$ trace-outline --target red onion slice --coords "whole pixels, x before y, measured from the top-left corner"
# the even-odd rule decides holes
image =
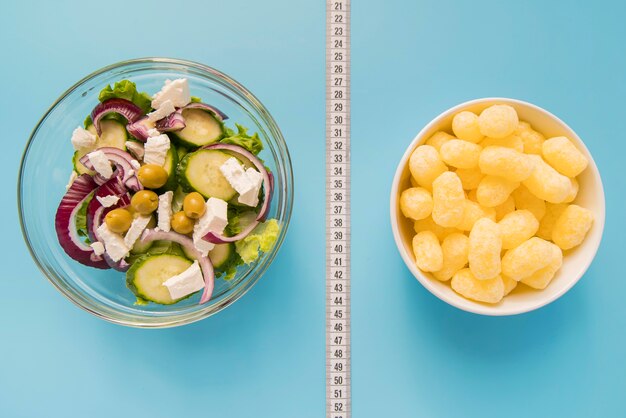
[[[143,233],[140,242],[147,243],[157,240],[166,240],[178,243],[182,246],[198,261],[202,271],[205,284],[203,293],[199,303],[203,304],[210,300],[213,292],[214,284],[214,268],[208,257],[203,257],[202,255],[195,247],[192,240],[186,236],[172,231],[167,232],[156,229],[146,229]]]
[[[111,268],[121,272],[125,272],[130,268],[130,264],[123,259],[122,259],[117,262],[113,261],[108,254],[104,253],[103,257],[105,261]]]
[[[109,268],[107,264],[100,256],[96,256],[91,247],[85,243],[78,235],[76,228],[75,218],[81,206],[97,186],[97,185],[90,175],[84,174],[76,178],[62,199],[57,210],[55,217],[55,228],[59,242],[64,251],[73,259],[82,264],[96,268],[105,269]]]
[[[125,185],[130,189],[134,191],[136,191],[143,190],[143,186],[136,175],[132,175],[125,183]]]
[[[186,127],[185,121],[182,115],[182,109],[179,109],[162,119],[156,122],[156,129],[162,132],[168,132],[181,130]]]
[[[198,102],[192,102],[180,110],[189,109],[201,109],[212,113],[215,117],[221,121],[225,121],[229,117],[217,108],[213,106],[204,103]]]
[[[113,176],[121,177],[123,183],[133,191],[137,191],[143,189],[143,185],[139,181],[135,174],[131,162],[135,159],[128,153],[115,147],[103,147],[96,150],[102,151],[106,156],[116,167],[116,171]],[[90,170],[94,171],[94,167],[89,158],[89,153],[80,158],[80,163]],[[104,178],[99,174],[95,174],[94,178],[97,184],[103,184],[109,180]]]
[[[138,120],[143,115],[143,111],[131,101],[119,98],[113,98],[100,103],[93,109],[91,114],[92,120],[98,134],[101,135],[102,131],[100,125],[100,120],[109,113],[116,113],[127,119],[128,123],[132,123]]]
[[[269,194],[268,192],[267,198],[268,204],[264,214],[259,220],[260,222],[264,222],[267,218],[268,215],[270,211],[271,203],[274,191],[274,176],[272,172],[268,172],[269,184]]]
[[[218,234],[213,232],[209,232],[201,238],[212,243],[217,244],[229,243],[236,242],[244,238],[250,234],[259,223],[260,221],[256,220],[249,225],[244,228],[240,233],[236,235],[231,237],[227,237],[221,234]]]
[[[119,177],[113,177],[97,189],[93,199],[90,202],[87,209],[87,226],[90,238],[94,242],[100,240],[97,234],[97,230],[101,225],[104,218],[109,212],[115,209],[130,206],[130,196]],[[114,261],[105,253],[103,257],[108,266],[118,271],[126,272],[130,265],[123,259],[117,262]],[[104,207],[96,197],[105,197],[111,195],[117,196],[119,199],[117,203],[109,207]]]
[[[129,133],[135,138],[142,142],[146,142],[149,137],[149,130],[155,128],[155,123],[149,120],[147,116],[145,116],[134,122],[127,124],[126,128]]]

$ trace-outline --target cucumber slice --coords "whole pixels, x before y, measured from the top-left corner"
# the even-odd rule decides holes
[[[240,161],[244,168],[244,170],[247,170],[248,168],[252,168],[258,171],[258,170],[254,164],[248,159],[239,154],[232,152],[228,150],[223,150],[221,151],[230,155]]]
[[[166,155],[165,162],[163,167],[168,175],[168,179],[164,186],[158,189],[158,194],[168,191],[172,191],[176,189],[178,185],[177,177],[176,172],[176,168],[179,162],[177,149],[175,147],[171,146]]]
[[[125,143],[127,139],[127,134],[125,126],[118,121],[110,119],[101,121],[102,133],[96,140],[96,148],[107,147],[114,147],[122,150],[126,150]],[[89,149],[82,149],[76,151],[73,156],[73,162],[74,170],[79,174],[84,174],[95,175],[93,171],[87,169],[84,165],[79,162],[80,158],[93,150]],[[95,135],[96,135],[95,126],[92,124],[87,127],[88,131]]]
[[[181,145],[191,148],[195,148],[213,143],[222,138],[224,134],[224,129],[223,124],[210,113],[204,110],[198,109],[186,109],[181,112],[187,126],[179,131],[173,132],[175,137]]]
[[[142,243],[140,239],[138,239],[130,251],[131,255],[142,255],[148,252],[153,245],[154,241],[151,241],[147,243]]]
[[[215,269],[219,271],[223,267],[225,267],[233,256],[236,255],[235,249],[235,245],[232,243],[225,243],[223,244],[217,244],[209,253],[209,257]]]
[[[233,243],[226,243],[222,244],[216,244],[214,248],[210,251],[208,255],[215,270],[218,271],[229,263],[231,258],[236,255],[235,246]],[[185,247],[181,247],[186,256],[191,259],[194,259],[193,255],[191,255]]]
[[[138,257],[146,255],[155,255],[168,254],[173,255],[186,256],[182,249],[179,245],[170,241],[164,240],[153,241],[149,246],[146,244],[142,244],[139,239],[131,251],[132,260],[127,259],[131,265]],[[143,252],[139,252],[142,247],[145,249]],[[154,227],[155,225],[151,226]]]
[[[131,248],[130,253],[134,255],[141,255],[147,253],[156,241],[151,241],[143,244],[139,238],[135,243],[133,247]],[[151,218],[148,223],[145,229],[150,229],[156,227],[157,223],[155,215],[151,215]]]
[[[191,266],[192,262],[188,259],[181,256],[169,254],[162,254],[160,255],[146,255],[137,259],[126,273],[127,285],[130,290],[139,298],[157,303],[166,305],[175,303],[180,301],[172,299],[167,288],[162,284],[170,278],[181,273]]]
[[[111,120],[103,120],[99,123],[102,129],[102,133],[96,141],[97,148],[106,147],[114,147],[122,150],[126,150],[125,143],[128,138],[127,132],[125,126],[117,120]]]
[[[227,180],[220,171],[220,167],[233,156],[217,150],[210,150],[202,149],[195,152],[187,154],[179,164],[177,170],[177,174],[178,182],[188,191],[196,191],[203,195],[205,198],[214,197],[227,201],[234,197],[236,193]]]
[[[96,173],[93,171],[88,169],[79,161],[83,156],[92,151],[92,150],[87,148],[85,149],[80,149],[74,152],[72,159],[74,170],[78,175],[85,174],[93,175]]]

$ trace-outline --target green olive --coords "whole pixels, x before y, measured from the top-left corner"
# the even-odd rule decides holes
[[[156,210],[158,206],[158,197],[156,193],[152,191],[148,190],[141,190],[134,194],[131,199],[131,207],[137,212],[143,215],[147,215],[150,214]]]
[[[105,217],[105,222],[108,227],[112,232],[119,233],[124,233],[130,228],[133,218],[131,214],[127,209],[118,208],[109,212]]]
[[[168,174],[164,168],[155,164],[147,164],[140,167],[137,172],[137,176],[144,187],[154,189],[162,187],[166,183],[168,179]]]
[[[174,231],[181,234],[188,234],[192,232],[194,227],[194,220],[188,217],[183,211],[179,211],[172,216],[171,221],[171,226]]]
[[[197,219],[201,217],[204,213],[206,209],[204,197],[200,193],[196,192],[192,192],[187,195],[184,199],[183,204],[183,209],[186,216],[193,219]]]

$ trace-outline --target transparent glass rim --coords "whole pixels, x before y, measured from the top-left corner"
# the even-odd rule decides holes
[[[204,319],[217,313],[238,300],[254,286],[272,263],[284,240],[290,223],[293,201],[293,173],[290,154],[283,136],[276,122],[267,109],[252,93],[241,84],[226,74],[212,67],[197,62],[174,58],[156,57],[145,57],[121,61],[101,68],[81,79],[60,95],[37,122],[28,139],[21,158],[17,186],[17,197],[18,213],[22,235],[33,260],[46,279],[65,297],[81,309],[109,322],[136,328],[168,328],[192,323]],[[285,174],[285,201],[281,203],[284,208],[281,231],[273,248],[264,261],[254,273],[252,278],[234,289],[229,297],[222,300],[217,304],[171,318],[159,316],[145,322],[133,321],[114,314],[107,315],[94,307],[100,305],[105,306],[65,286],[48,271],[35,252],[25,226],[22,198],[22,184],[24,173],[25,162],[34,139],[42,125],[52,111],[68,96],[92,79],[104,73],[127,66],[153,63],[193,68],[218,79],[246,98],[258,113],[269,129],[280,155],[284,157],[281,164]],[[113,308],[104,309],[113,312]]]

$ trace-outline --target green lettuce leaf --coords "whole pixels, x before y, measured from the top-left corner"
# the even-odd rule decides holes
[[[237,267],[243,263],[243,261],[237,252],[235,251],[223,265],[215,269],[216,277],[220,277],[226,280],[230,280],[235,277],[237,271]]]
[[[235,243],[237,253],[240,255],[244,263],[249,264],[255,261],[259,256],[261,252],[266,252],[270,250],[277,240],[280,229],[280,227],[276,219],[272,219],[258,225],[247,237]]]
[[[109,84],[99,93],[99,101],[102,102],[109,99],[116,98],[122,98],[131,101],[136,105],[141,108],[144,113],[147,113],[151,111],[151,98],[146,92],[138,92],[135,83],[128,80],[121,80],[114,84],[113,89]]]
[[[186,197],[187,193],[186,194],[182,188],[183,187],[178,186],[176,190],[174,192],[171,206],[173,213],[175,213],[181,210],[182,210],[183,206],[184,198]]]
[[[242,264],[243,262],[241,258],[237,256],[237,262],[233,261],[232,263],[229,263],[228,267],[224,269],[221,270],[223,271],[216,271],[217,277],[222,277],[225,281],[231,280],[236,276],[237,270],[238,265]]]
[[[87,244],[91,244],[89,237],[87,226],[87,209],[88,205],[93,197],[93,191],[90,196],[85,200],[79,209],[77,213],[75,218],[76,230],[79,236],[82,237]]]
[[[228,208],[228,223],[225,229],[225,234],[228,236],[232,236],[236,235],[242,231],[249,224],[256,219],[257,212],[241,206],[229,205]]]
[[[238,132],[236,133],[231,128],[226,128],[225,137],[219,141],[226,144],[238,145],[242,147],[252,153],[256,155],[263,150],[263,145],[257,133],[255,133],[251,136],[247,134],[248,129],[239,124],[235,124],[237,128]]]

